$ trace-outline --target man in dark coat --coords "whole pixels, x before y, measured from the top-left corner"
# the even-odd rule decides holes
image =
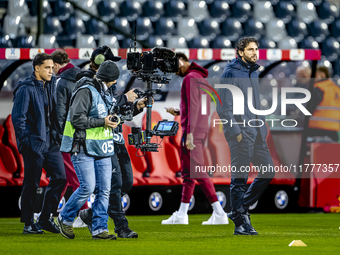
[[[256,202],[275,174],[273,170],[265,172],[260,170],[257,177],[247,189],[247,182],[249,171],[242,171],[242,168],[249,167],[251,161],[254,166],[269,166],[273,167],[273,162],[266,142],[267,128],[265,122],[265,116],[256,115],[250,111],[248,105],[244,105],[244,115],[233,115],[233,95],[229,89],[223,88],[218,91],[223,104],[217,104],[217,111],[221,119],[228,120],[228,123],[223,125],[225,137],[230,147],[231,159],[231,166],[237,170],[231,172],[231,182],[230,186],[232,210],[228,216],[235,224],[235,235],[257,235],[257,233],[250,223],[250,218],[248,213],[249,207]],[[244,97],[244,102],[248,102],[248,88],[253,88],[252,101],[255,109],[260,110],[259,84],[257,71],[260,66],[256,63],[258,58],[258,48],[259,44],[257,40],[253,38],[242,38],[237,45],[237,55],[239,56],[228,63],[222,75],[220,84],[226,84],[235,86],[242,90]],[[248,121],[256,119],[258,121],[252,121],[250,126]]]
[[[45,53],[38,53],[33,61],[34,73],[28,78],[22,82],[20,82],[14,92],[14,103],[12,113],[12,118],[18,145],[19,152],[23,155],[24,161],[24,180],[22,188],[21,201],[21,222],[25,223],[23,234],[40,234],[44,233],[42,229],[55,233],[59,233],[59,229],[50,215],[56,211],[60,200],[60,196],[66,182],[66,179],[62,156],[59,150],[58,137],[56,118],[55,79],[52,75],[53,61],[51,56]],[[43,166],[50,180],[46,190],[41,214],[37,223],[33,223],[33,208],[36,192],[39,185]]]

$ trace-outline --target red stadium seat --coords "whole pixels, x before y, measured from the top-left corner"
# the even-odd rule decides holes
[[[178,151],[180,150],[182,135],[182,129],[180,116],[175,116],[174,121],[177,121],[179,124],[179,128],[177,133],[176,136],[171,136],[169,139],[172,144],[178,149]]]

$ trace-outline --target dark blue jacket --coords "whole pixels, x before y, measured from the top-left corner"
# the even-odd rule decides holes
[[[228,120],[228,123],[223,125],[225,136],[227,140],[234,136],[238,135],[242,133],[243,137],[247,137],[254,142],[259,130],[264,141],[267,134],[267,128],[265,122],[265,116],[261,115],[256,115],[250,112],[248,105],[248,87],[253,88],[253,105],[255,109],[260,110],[259,86],[258,73],[256,72],[259,67],[257,64],[250,65],[239,58],[234,58],[231,62],[227,64],[220,81],[220,84],[227,84],[234,85],[241,89],[244,95],[244,115],[233,115],[233,99],[232,94],[229,89],[219,89],[218,94],[220,95],[222,102],[222,107],[219,103],[217,106],[217,111],[220,118]],[[261,119],[264,123],[263,127],[257,128],[248,126],[248,121],[252,119]],[[245,128],[242,124],[230,126],[231,119],[234,122],[243,122],[245,119]],[[254,122],[249,123],[254,126],[259,125]]]
[[[46,125],[44,105],[44,99],[43,82],[36,79],[33,73],[29,78],[19,83],[13,93],[14,95],[14,103],[12,111],[12,121],[14,126],[19,152],[23,153],[27,148],[39,154],[41,154],[45,148],[46,138]],[[56,123],[57,119],[55,111],[56,99],[56,78],[52,77],[51,81],[46,81],[45,86],[47,90],[49,100],[50,118],[51,124],[49,129],[52,134],[53,140],[57,141]]]

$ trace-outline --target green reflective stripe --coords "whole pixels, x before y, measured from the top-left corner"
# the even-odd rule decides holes
[[[66,122],[63,135],[66,136],[70,137],[74,138],[73,137],[75,130],[72,125],[70,121],[66,121]]]
[[[113,133],[111,129],[106,129],[103,127],[98,127],[96,128],[86,129],[86,140],[102,140],[113,139]]]

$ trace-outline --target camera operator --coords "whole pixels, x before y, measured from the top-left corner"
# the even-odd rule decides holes
[[[119,76],[119,70],[116,64],[109,60],[102,63],[97,73],[96,77],[92,79],[85,77],[78,81],[72,96],[68,115],[64,131],[62,142],[61,151],[72,153],[71,159],[77,174],[81,186],[72,194],[58,218],[58,222],[61,234],[65,237],[71,239],[75,237],[72,224],[79,210],[96,188],[97,192],[95,200],[93,204],[93,212],[92,239],[116,239],[116,235],[110,235],[108,231],[108,216],[107,211],[108,207],[110,186],[112,167],[110,158],[114,153],[112,129],[117,128],[117,123],[111,121],[112,116],[108,112],[115,100],[107,93],[107,88],[113,85]]]

